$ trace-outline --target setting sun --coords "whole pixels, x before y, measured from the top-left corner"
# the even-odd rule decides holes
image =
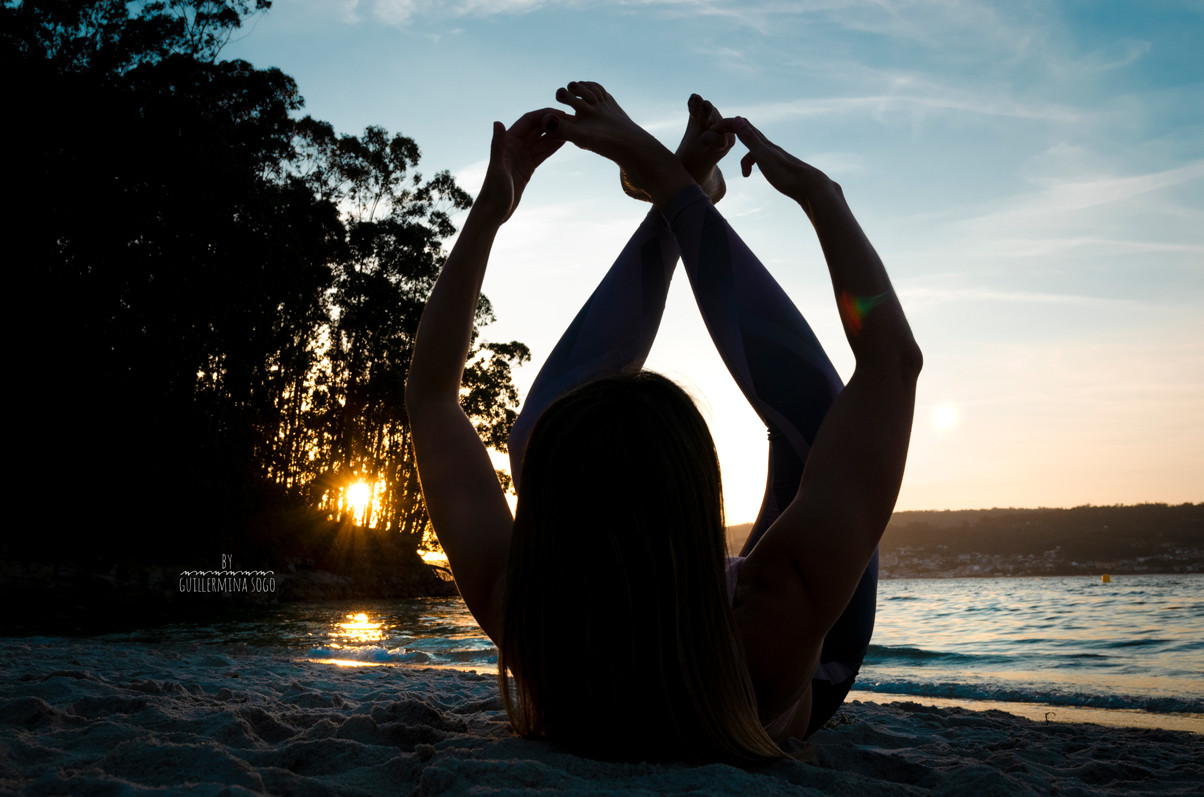
[[[346,494],[346,500],[351,513],[358,518],[364,518],[367,510],[371,503],[371,489],[368,484],[362,481],[358,481],[348,486]]]

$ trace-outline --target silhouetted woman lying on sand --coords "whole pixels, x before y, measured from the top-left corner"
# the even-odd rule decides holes
[[[750,762],[783,756],[775,741],[812,734],[835,712],[852,685],[872,634],[877,578],[876,547],[891,514],[904,469],[921,355],[882,264],[833,181],[776,146],[742,118],[725,119],[695,94],[683,143],[674,155],[631,120],[600,85],[581,81],[555,93],[574,113],[545,109],[526,114],[508,129],[495,122],[488,174],[425,309],[406,391],[424,497],[468,608],[498,646],[501,689],[514,728],[523,735],[547,737],[574,752],[597,758]],[[519,500],[513,519],[485,448],[459,405],[460,384],[481,284],[494,235],[516,208],[534,169],[567,140],[619,163],[628,192],[651,200],[653,208],[559,342],[535,381],[508,443]],[[679,253],[713,342],[740,387],[770,431],[769,477],[762,509],[740,557],[727,559],[718,459],[705,422],[686,393],[665,378],[640,370],[654,339]],[[817,230],[857,368],[844,388],[801,314],[713,206],[725,189],[716,165],[738,138],[749,149],[741,164],[746,177],[755,162],[772,186],[799,204]]]

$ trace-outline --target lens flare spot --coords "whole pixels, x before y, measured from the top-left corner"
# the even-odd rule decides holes
[[[874,296],[856,296],[842,289],[838,299],[838,308],[846,330],[850,335],[855,336],[859,334],[863,326],[865,318],[872,309],[884,300],[886,294],[881,294]]]
[[[934,407],[930,416],[931,425],[939,431],[946,432],[953,430],[960,424],[961,416],[960,408],[954,402],[941,402]]]

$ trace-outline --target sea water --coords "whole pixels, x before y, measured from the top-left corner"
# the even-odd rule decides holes
[[[1113,709],[1135,709],[1166,714],[1204,714],[1204,574],[1117,576],[1108,584],[1095,577],[887,580],[880,583],[875,633],[855,688],[876,693],[973,701],[999,701]],[[344,666],[450,666],[490,672],[496,668],[497,652],[459,598],[283,605],[248,620],[169,626],[117,637],[117,641],[169,644],[274,648],[283,656]]]
[[[1109,584],[1096,577],[965,579],[899,579],[880,582],[875,632],[856,686],[857,690],[931,697],[1037,703],[1094,708],[1135,709],[1163,713],[1204,713],[1204,574],[1117,576]]]

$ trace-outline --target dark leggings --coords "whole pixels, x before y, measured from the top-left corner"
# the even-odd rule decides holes
[[[727,368],[769,431],[769,459],[767,481],[762,507],[741,555],[747,555],[797,492],[808,452],[820,425],[842,383],[804,318],[766,269],[748,249],[696,185],[681,191],[661,212],[651,211],[566,331],[537,376],[509,439],[511,473],[518,477],[526,440],[537,417],[560,395],[595,378],[640,370],[656,337],[676,261],[680,255],[707,329]],[[808,735],[828,721],[848,693],[868,646],[874,625],[878,556],[875,552],[850,603],[826,637],[813,683],[813,707]]]

